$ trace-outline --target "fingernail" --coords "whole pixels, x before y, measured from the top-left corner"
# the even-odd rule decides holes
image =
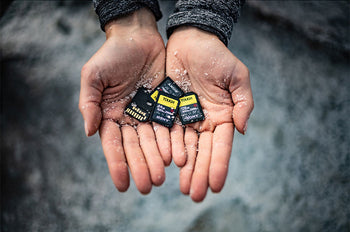
[[[248,123],[248,121],[246,121],[246,122],[243,129],[243,134],[245,135],[247,131]]]
[[[86,121],[84,121],[84,125],[86,136],[89,136],[89,132],[88,127]]]
[[[192,187],[191,189],[190,187],[189,196],[191,197],[193,193]]]

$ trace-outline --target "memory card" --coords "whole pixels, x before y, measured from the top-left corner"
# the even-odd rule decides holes
[[[178,98],[169,94],[163,92],[159,92],[158,95],[152,114],[150,118],[151,121],[156,122],[166,127],[171,128],[173,125],[176,115],[177,115],[179,102]]]
[[[154,104],[155,104],[151,98],[149,93],[148,90],[143,87],[142,87],[138,89],[136,94],[133,98],[131,102],[127,105],[125,109],[125,113],[136,119],[141,122],[144,122],[148,120],[152,111]]]
[[[202,108],[198,99],[198,95],[193,92],[189,92],[179,99],[180,100],[179,111],[180,119],[183,125],[200,121],[204,120],[205,118]]]
[[[155,102],[157,99],[157,98],[159,91],[161,91],[169,94],[179,98],[179,97],[183,96],[184,92],[182,90],[170,77],[166,77],[151,93],[151,97]]]

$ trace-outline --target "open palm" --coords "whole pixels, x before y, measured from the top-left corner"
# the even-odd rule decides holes
[[[249,78],[249,72],[245,65],[235,57],[215,35],[190,27],[178,28],[170,37],[167,47],[167,57],[166,66],[167,74],[171,77],[186,91],[193,91],[198,94],[205,116],[204,121],[186,125],[185,130],[179,125],[175,125],[171,131],[171,135],[173,158],[176,164],[181,167],[180,174],[180,189],[185,194],[191,194],[193,201],[200,201],[204,199],[209,185],[213,192],[219,192],[223,187],[227,173],[229,160],[231,152],[234,130],[235,126],[239,132],[244,133],[247,127],[247,121],[253,108],[253,102]]]
[[[131,26],[130,22],[139,21],[132,18],[124,23],[109,24],[106,32],[107,40],[91,59],[84,65],[81,75],[81,89],[79,106],[85,121],[85,129],[88,136],[92,135],[99,129],[103,149],[113,182],[119,191],[126,191],[129,186],[129,168],[138,189],[141,193],[149,193],[153,184],[158,186],[164,182],[165,177],[163,157],[166,164],[171,156],[168,144],[156,144],[156,136],[163,132],[169,133],[167,128],[160,126],[156,135],[150,123],[141,123],[124,114],[124,110],[138,88],[142,86],[151,89],[161,82],[164,76],[165,56],[165,49],[163,41],[157,30],[153,14],[147,10],[143,9],[127,17],[133,17],[139,13],[143,14],[141,22]],[[153,19],[149,26],[146,22],[145,14]]]

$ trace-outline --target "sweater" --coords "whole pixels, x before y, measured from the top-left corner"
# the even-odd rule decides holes
[[[196,27],[214,34],[226,45],[227,45],[231,35],[234,23],[236,23],[239,16],[239,11],[245,0],[179,0],[176,4],[174,13],[169,16],[167,24],[167,36],[169,37],[176,28],[184,25]],[[157,0],[93,0],[95,10],[100,20],[101,29],[104,30],[104,27],[109,21],[133,12],[144,7],[149,8],[155,16],[156,20],[159,20],[162,16]]]

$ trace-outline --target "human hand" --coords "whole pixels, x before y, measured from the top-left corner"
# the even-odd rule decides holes
[[[165,181],[164,162],[167,166],[171,161],[169,132],[167,128],[155,124],[156,132],[154,132],[150,123],[141,123],[124,114],[124,110],[138,87],[143,86],[151,90],[164,79],[165,57],[165,47],[162,39],[157,30],[155,18],[149,10],[143,8],[129,15],[110,22],[105,26],[106,40],[103,45],[82,68],[81,75],[81,86],[79,107],[84,119],[86,135],[91,136],[99,130],[102,145],[112,179],[117,189],[122,192],[127,190],[129,186],[129,177],[128,166],[136,186],[141,193],[146,194],[151,191],[152,184],[158,186]],[[158,145],[155,138],[159,138]]]
[[[190,91],[197,93],[205,115],[204,121],[186,125],[185,130],[179,125],[175,125],[171,130],[172,153],[174,162],[180,167],[180,190],[185,194],[189,194],[194,201],[198,202],[204,199],[209,185],[213,192],[220,192],[224,185],[227,174],[235,127],[240,133],[244,134],[247,128],[247,122],[253,107],[253,102],[248,69],[242,62],[238,60],[216,36],[212,34],[193,27],[180,27],[174,31],[169,40],[167,46],[166,72],[185,92]]]

